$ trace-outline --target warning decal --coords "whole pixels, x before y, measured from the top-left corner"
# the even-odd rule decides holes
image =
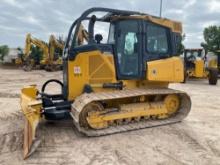
[[[81,68],[78,66],[74,66],[74,74],[81,74]]]

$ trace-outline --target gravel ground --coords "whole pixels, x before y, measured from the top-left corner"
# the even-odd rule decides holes
[[[71,164],[81,165],[112,164],[134,165],[135,164],[180,165],[184,164],[201,165],[215,165],[220,164],[220,83],[216,86],[209,86],[207,80],[196,80],[187,82],[187,84],[173,84],[169,87],[182,90],[188,93],[192,100],[192,109],[188,117],[181,123],[159,127],[145,129],[100,137],[90,138],[83,136],[76,131],[71,121],[55,123],[41,123],[39,127],[42,141],[41,145],[31,157],[24,161],[22,159],[22,143],[23,138],[22,134],[24,121],[19,105],[19,96],[20,90],[23,86],[31,84],[36,84],[40,87],[47,79],[54,78],[62,79],[62,72],[52,72],[38,71],[26,72],[16,69],[6,69],[0,68],[0,161],[0,165],[39,164],[58,164],[62,165]],[[58,91],[55,86],[50,86],[48,90]]]

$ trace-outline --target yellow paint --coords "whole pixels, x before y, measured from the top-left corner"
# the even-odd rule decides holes
[[[198,77],[199,78],[200,77],[204,77],[204,68],[205,70],[204,64],[204,60],[197,60],[193,63],[195,64],[195,73],[194,77]]]
[[[19,57],[15,59],[15,64],[17,65],[21,65],[22,63],[22,59]]]
[[[44,65],[49,63],[49,51],[48,44],[43,41],[36,38],[33,38],[29,32],[26,36],[25,44],[24,53],[25,57],[24,55],[24,59],[28,58],[30,54],[31,49],[31,45],[35,45],[39,47],[43,52],[43,57],[41,61],[39,62]]]
[[[143,103],[135,103],[122,105],[121,104],[118,112],[110,112],[108,113],[104,111],[97,112],[93,112],[88,115],[87,119],[88,123],[92,128],[97,129],[102,129],[108,127],[108,122],[114,122],[112,121],[127,119],[136,118],[140,119],[140,117],[149,117],[153,115],[158,115],[159,117],[161,114],[164,118],[168,112],[164,103],[163,102],[159,102],[149,103],[145,102]]]
[[[163,119],[168,117],[173,114],[178,110],[180,105],[180,101],[178,96],[174,94],[170,94],[165,97],[164,100],[159,101],[155,102],[148,102],[148,98],[142,98],[145,96],[142,96],[140,102],[134,103],[124,103],[120,102],[118,106],[118,111],[109,112],[109,111],[104,109],[103,107],[103,110],[95,110],[88,113],[88,117],[86,119],[90,127],[94,128],[95,129],[101,129],[109,127],[111,123],[115,123],[119,122],[119,124],[123,120],[131,121],[133,119],[139,121],[141,117],[143,118],[147,118],[147,119],[153,116],[155,116],[160,119]],[[93,104],[95,103],[90,103]]]
[[[172,20],[166,18],[162,18],[156,17],[149,15],[146,15],[142,16],[113,16],[113,20],[122,19],[139,19],[149,21],[160,25],[171,29],[174,32],[178,33],[182,33],[182,26],[181,22]]]
[[[164,99],[164,103],[168,112],[169,116],[170,115],[174,113],[178,110],[180,105],[180,101],[177,95],[173,94],[171,95],[166,96],[165,101]]]
[[[218,65],[217,58],[214,58],[210,60],[208,64],[208,67],[211,68],[218,68]]]
[[[55,49],[58,48],[63,51],[64,47],[64,42],[62,42],[58,41],[54,35],[50,35],[49,42],[49,63],[55,65],[61,65],[62,63],[62,59],[61,55],[60,57],[57,57],[59,58],[55,60]]]
[[[82,92],[85,84],[89,84],[93,87],[95,91],[103,91],[102,84],[106,82],[117,82],[115,78],[115,72],[113,59],[112,55],[104,54],[103,54],[99,51],[91,51],[93,52],[89,52],[81,53],[76,57],[74,61],[68,61],[68,74],[69,94],[69,99],[71,100],[83,93]]]
[[[113,55],[103,54],[99,51],[92,51],[88,52],[81,53],[76,56],[75,60],[71,61],[68,61],[68,84],[69,86],[68,90],[69,96],[68,95],[69,100],[73,100],[78,96],[82,94],[85,84],[89,84],[93,88],[94,92],[107,91],[111,91],[115,89],[103,89],[102,87],[103,83],[112,83],[117,82],[116,78],[115,67],[113,57]],[[125,88],[130,89],[140,87],[166,87],[168,84],[168,82],[183,82],[183,65],[179,57],[173,57],[172,58],[164,59],[148,62],[147,65],[148,67],[147,80],[123,80],[123,84],[125,85]]]
[[[24,114],[26,118],[29,122],[31,126],[33,134],[33,138],[35,137],[35,133],[36,129],[41,117],[41,115],[40,117],[42,105],[41,101],[37,100],[36,101],[37,91],[36,86],[30,86],[22,89],[21,94],[21,106],[23,113]]]
[[[153,61],[147,63],[147,79],[150,81],[169,82],[182,82],[184,77],[183,64],[180,58],[178,57],[172,57],[170,58]]]
[[[204,60],[200,59],[198,59],[194,61],[195,67],[195,68],[188,69],[186,70],[187,74],[189,77],[200,78],[208,78],[209,72],[207,68],[205,66]],[[210,60],[208,64],[208,68],[216,68],[217,70],[217,63],[216,59],[212,59],[214,60]]]

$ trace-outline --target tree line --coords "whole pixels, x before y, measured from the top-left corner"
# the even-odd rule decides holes
[[[203,34],[205,42],[202,42],[201,45],[206,51],[206,52],[210,51],[215,53],[216,54],[220,52],[220,26],[213,25],[215,26],[210,26],[204,29]]]

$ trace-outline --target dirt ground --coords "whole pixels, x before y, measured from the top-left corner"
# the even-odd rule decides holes
[[[85,165],[104,165],[108,164],[121,165],[151,164],[164,165],[181,165],[185,164],[200,165],[215,165],[220,164],[220,81],[218,86],[210,86],[206,80],[198,81],[191,81],[186,84],[173,84],[169,87],[185,91],[189,94],[192,100],[192,109],[189,115],[183,122],[172,125],[145,129],[106,136],[100,137],[90,138],[83,136],[76,131],[71,121],[56,123],[42,123],[40,126],[42,143],[35,153],[25,161],[22,160],[22,140],[23,118],[19,104],[19,97],[20,89],[25,85],[32,84],[36,84],[40,87],[47,80],[51,78],[57,78],[62,79],[62,72],[52,72],[39,71],[25,72],[17,69],[4,69],[0,68],[0,165],[40,164],[55,164],[64,165],[68,164]],[[55,90],[56,86],[50,87]]]

